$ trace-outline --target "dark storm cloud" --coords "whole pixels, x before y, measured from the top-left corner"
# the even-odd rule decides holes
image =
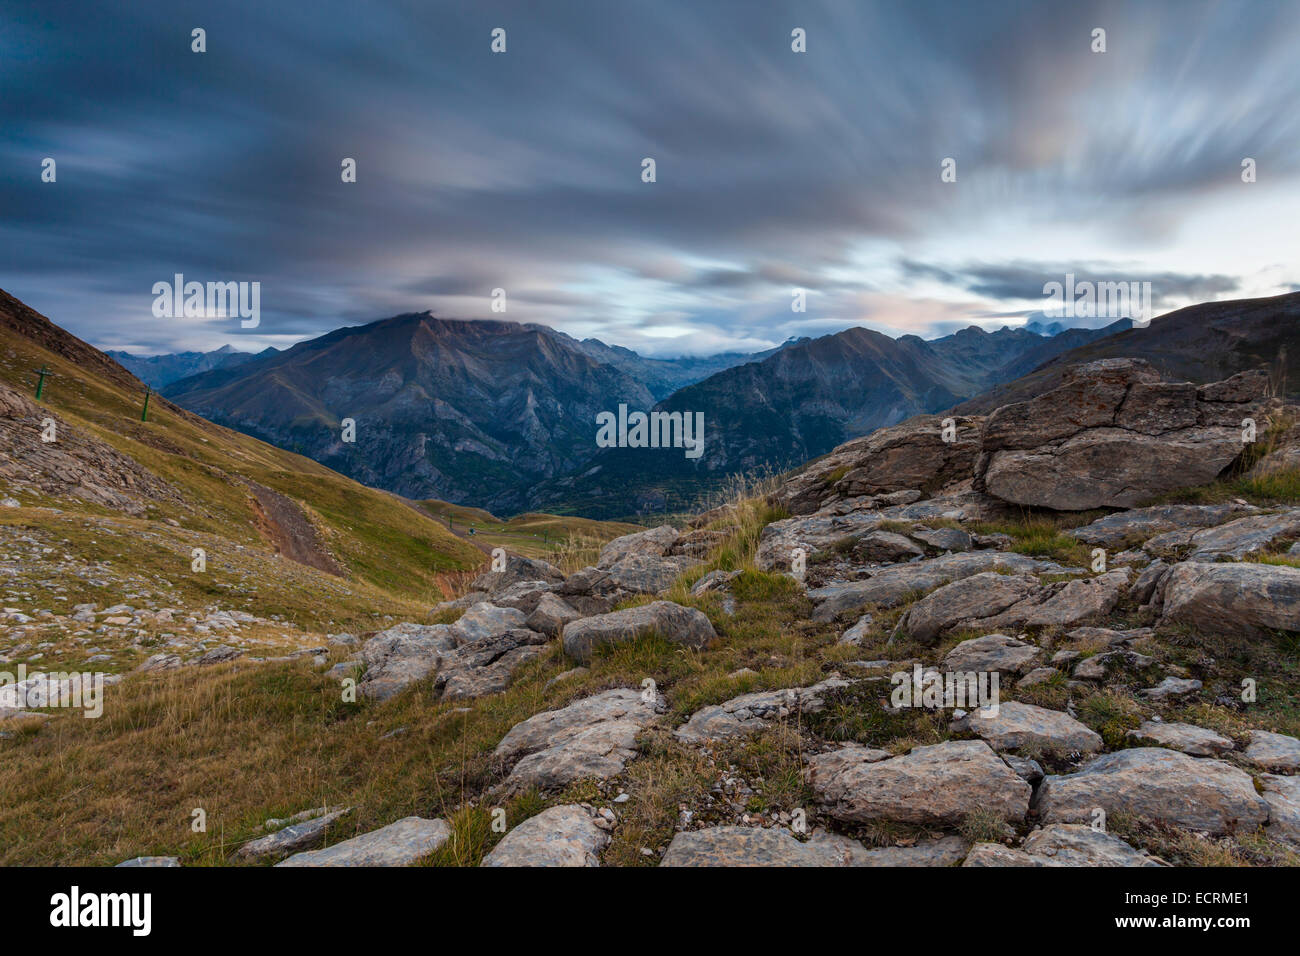
[[[817,290],[823,311],[807,321],[853,324],[862,316],[855,296],[874,287],[854,249],[862,242],[917,243],[947,231],[953,196],[937,180],[940,159],[958,157],[964,187],[991,209],[1024,205],[1046,220],[1105,221],[1118,232],[1172,235],[1186,211],[1230,182],[1243,154],[1256,156],[1274,180],[1300,169],[1300,72],[1293,69],[1300,17],[1294,4],[1165,2],[1144,5],[932,2],[717,3],[432,3],[194,4],[48,3],[0,11],[1,151],[0,284],[96,343],[168,349],[199,331],[151,319],[151,283],[171,277],[263,281],[263,336],[301,336],[418,308],[485,318],[491,288],[510,290],[513,318],[571,327],[618,342],[620,332],[668,325],[777,341],[790,327],[789,288]],[[1032,277],[1013,261],[970,270],[938,261],[929,277],[990,298],[1015,298]],[[1187,295],[1233,291],[1232,276],[1163,276]],[[1110,50],[1102,58],[1087,52],[1089,30],[1106,23]],[[58,159],[58,184],[38,181],[42,157]],[[790,53],[790,29],[808,30],[808,54]],[[341,158],[358,160],[358,183],[340,184]],[[507,29],[508,53],[489,52],[489,31]],[[206,28],[208,53],[190,53],[190,30]],[[657,183],[639,181],[644,156],[657,160]],[[235,330],[201,329],[211,346]]]
[[[913,277],[929,279],[979,295],[998,300],[1042,300],[1044,283],[1063,282],[1066,274],[1074,274],[1076,281],[1150,282],[1154,299],[1210,299],[1221,294],[1234,292],[1240,288],[1240,279],[1231,276],[1144,272],[1120,265],[1094,262],[1066,263],[1011,263],[1000,265],[971,265],[948,268],[904,259],[900,264],[905,272]]]

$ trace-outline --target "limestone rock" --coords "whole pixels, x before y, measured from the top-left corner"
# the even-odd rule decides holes
[[[563,643],[566,654],[584,663],[588,662],[597,647],[628,642],[653,634],[672,642],[696,649],[702,648],[718,636],[708,619],[701,611],[665,601],[657,601],[650,604],[577,620],[565,625],[563,632]]]
[[[796,712],[813,713],[821,710],[824,705],[823,694],[828,690],[850,686],[848,681],[832,678],[809,687],[755,692],[737,697],[719,704],[705,707],[693,714],[689,720],[673,733],[679,739],[693,744],[742,736],[763,730],[776,720],[785,718]]]
[[[1096,752],[1103,749],[1103,741],[1099,735],[1066,713],[1014,701],[1000,703],[996,715],[984,710],[975,710],[959,722],[961,727],[977,734],[995,750],[1000,751],[1027,748],[1042,748],[1056,752]]]
[[[578,805],[567,805],[548,808],[511,829],[480,863],[487,867],[584,867],[599,866],[599,855],[610,840],[609,834],[595,824],[589,811]]]
[[[341,842],[328,848],[297,853],[276,865],[282,867],[325,866],[407,866],[439,849],[451,836],[450,826],[442,819],[429,820],[410,816],[384,827]]]
[[[1219,756],[1235,749],[1232,740],[1207,729],[1184,723],[1172,722],[1145,721],[1137,729],[1129,731],[1129,736],[1136,740],[1152,743],[1160,747],[1199,757],[1210,757]]]
[[[1185,623],[1200,630],[1215,633],[1255,635],[1270,631],[1300,632],[1300,569],[1287,566],[1250,563],[1211,563],[1185,562],[1172,567],[1164,587],[1163,620],[1172,623]]]
[[[1244,752],[1245,758],[1254,765],[1269,771],[1292,773],[1300,771],[1300,739],[1281,734],[1259,730],[1251,731],[1250,742]]]

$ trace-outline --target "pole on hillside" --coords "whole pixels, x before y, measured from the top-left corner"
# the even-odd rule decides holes
[[[141,420],[143,422],[147,422],[147,416],[148,412],[149,400],[151,393],[151,389],[147,385],[144,399],[144,403],[142,411]]]
[[[42,398],[44,385],[46,377],[49,371],[47,366],[42,366],[38,371],[39,377],[35,393],[35,397],[38,401]]]

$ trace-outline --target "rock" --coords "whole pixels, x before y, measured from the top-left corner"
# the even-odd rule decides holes
[[[844,631],[837,643],[843,645],[860,646],[873,624],[873,615],[865,614],[853,625]]]
[[[1300,849],[1300,777],[1262,774],[1259,778],[1263,798],[1269,806],[1269,821],[1265,831],[1270,838]]]
[[[594,648],[633,641],[651,635],[694,649],[701,649],[718,636],[709,621],[701,611],[665,601],[657,601],[650,604],[586,618],[569,623],[563,628],[563,645],[566,653],[584,663],[590,661]]]
[[[1082,622],[1104,618],[1116,607],[1121,595],[1128,585],[1129,573],[1127,569],[1118,569],[1097,576],[1050,584],[1029,594],[1026,598],[1003,611],[989,616],[982,613],[974,618],[982,626],[998,629],[1043,626],[1056,626],[1067,627]]]
[[[549,808],[512,828],[482,861],[481,865],[488,867],[581,867],[599,866],[599,855],[610,840],[610,836],[593,822],[592,814],[579,805],[563,805]]]
[[[954,416],[955,441],[944,442],[942,416],[921,415],[891,427],[877,429],[868,435],[843,444],[786,481],[771,497],[771,502],[795,515],[809,514],[821,507],[823,501],[836,496],[846,498],[914,490],[932,493],[941,487],[971,477],[978,450],[982,418]]]
[[[658,594],[670,587],[682,573],[699,564],[696,558],[676,556],[662,558],[644,554],[632,554],[621,558],[606,569],[606,575],[600,586],[604,593],[610,593],[617,598],[640,594]]]
[[[695,596],[713,591],[723,590],[742,572],[738,571],[729,571],[715,570],[707,573],[698,580],[692,587],[690,593]]]
[[[1143,569],[1129,591],[1128,597],[1140,605],[1146,605],[1156,596],[1160,587],[1168,573],[1170,566],[1160,559],[1156,559]]]
[[[1073,629],[1065,635],[1066,639],[1073,642],[1088,643],[1100,642],[1111,648],[1154,636],[1154,631],[1150,628],[1140,628],[1123,630],[1100,627],[1085,626]]]
[[[1088,826],[1072,824],[1053,824],[1032,832],[1018,851],[995,844],[978,844],[967,857],[964,866],[1049,866],[1107,867],[1160,866],[1159,862],[1114,836]]]
[[[352,808],[330,808],[324,814],[293,823],[275,832],[244,844],[236,853],[237,858],[244,861],[256,861],[314,848],[322,842],[329,827]]]
[[[1260,730],[1253,730],[1250,736],[1250,741],[1244,752],[1245,760],[1267,771],[1293,773],[1300,770],[1300,740],[1286,735]]]
[[[296,853],[276,865],[280,867],[327,866],[408,866],[439,849],[451,836],[451,829],[443,819],[430,820],[409,816],[385,827],[344,841],[327,848]]]
[[[1043,666],[1032,669],[1016,683],[1016,688],[1027,688],[1048,682],[1061,673],[1057,668]]]
[[[911,537],[941,551],[960,552],[970,550],[973,544],[972,536],[963,530],[950,528],[929,529],[925,528],[917,528],[910,531]]]
[[[680,832],[674,836],[660,864],[669,867],[782,867],[845,866],[843,851],[810,841],[802,842],[786,829],[731,826],[721,826],[708,829]]]
[[[673,733],[679,739],[693,744],[742,736],[763,730],[776,720],[784,718],[796,712],[815,713],[824,707],[823,694],[828,690],[850,686],[848,681],[832,678],[809,687],[755,692],[731,699],[721,704],[704,707]]]
[[[176,654],[159,653],[151,656],[134,670],[138,673],[143,673],[159,671],[173,670],[182,666],[181,658]]]
[[[1183,383],[1161,383],[1147,363],[1132,359],[1106,359],[1070,369],[1060,387],[1031,400],[997,409],[986,422],[975,486],[1010,503],[1074,512],[1099,507],[1134,507],[1144,499],[1178,488],[1210,483],[1242,454],[1239,421],[1251,406],[1226,406],[1203,397],[1210,394]]]
[[[1004,575],[993,571],[970,576],[942,586],[907,609],[899,621],[898,630],[924,643],[935,643],[942,633],[961,622],[970,621],[980,616],[994,616],[1037,592],[1041,587],[1037,579],[1027,575]]]
[[[669,551],[670,556],[685,556],[700,559],[705,559],[713,549],[729,539],[737,529],[733,527],[714,530],[694,530],[680,535]]]
[[[1271,631],[1300,632],[1300,569],[1287,566],[1249,563],[1213,563],[1185,562],[1173,566],[1164,584],[1163,620],[1168,623],[1185,623],[1199,630],[1214,633],[1257,635]]]
[[[449,629],[457,645],[461,645],[498,636],[512,629],[524,629],[526,625],[526,615],[518,609],[498,606],[485,602],[480,602],[469,608]]]
[[[795,550],[801,548],[807,557],[829,550],[845,541],[855,541],[875,531],[885,519],[876,511],[838,516],[817,515],[812,517],[784,519],[769,523],[762,530],[755,558],[755,567],[761,571],[790,571]]]
[[[517,628],[462,645],[441,655],[435,689],[444,700],[458,700],[474,698],[504,691],[513,680],[515,671],[522,665],[540,656],[547,639],[540,633],[524,628]]]
[[[1010,754],[1002,754],[1002,759],[1015,773],[1032,786],[1037,784],[1045,775],[1043,768],[1036,760],[1025,758]]]
[[[139,856],[114,865],[118,867],[180,867],[179,858],[170,856]]]
[[[991,634],[961,642],[945,656],[942,669],[947,673],[994,672],[1017,673],[1040,659],[1043,653],[1041,649],[1003,634]]]
[[[559,584],[565,580],[565,575],[557,568],[547,562],[514,554],[507,554],[503,569],[499,571],[487,571],[475,578],[471,585],[471,589],[493,595],[499,593],[521,582],[544,582],[550,584]]]
[[[1267,805],[1256,793],[1249,774],[1214,759],[1196,759],[1171,750],[1145,747],[1124,750],[1097,757],[1072,774],[1046,777],[1040,786],[1037,810],[1043,823],[1091,822],[1094,808],[1101,808],[1108,814],[1125,813],[1144,820],[1162,820],[1177,826],[1219,834],[1250,831],[1268,819]]]
[[[206,666],[230,661],[242,656],[244,652],[238,648],[225,645],[221,645],[206,652],[197,659],[196,664],[200,666]]]
[[[544,596],[548,596],[557,585],[538,580],[517,582],[493,594],[488,595],[486,602],[477,602],[500,608],[514,609],[525,615],[530,615]],[[470,607],[478,606],[471,603]]]
[[[816,608],[812,619],[821,622],[830,621],[842,613],[857,611],[870,604],[885,607],[894,606],[913,593],[929,591],[942,585],[978,574],[1003,569],[1017,574],[1065,571],[1061,566],[1011,552],[980,551],[942,555],[938,557],[880,569],[871,574],[866,580],[830,585],[810,590],[808,594]]]
[[[670,525],[663,525],[652,529],[616,538],[605,544],[599,555],[597,566],[603,568],[608,567],[626,556],[635,555],[654,557],[665,557],[678,539],[678,531]]]
[[[1276,542],[1300,537],[1300,508],[1274,514],[1260,514],[1239,518],[1221,525],[1192,532],[1175,531],[1156,536],[1145,543],[1144,548],[1151,553],[1169,556],[1187,549],[1187,560],[1197,561],[1236,560],[1267,550]]]
[[[1150,700],[1162,700],[1194,693],[1202,690],[1202,682],[1196,680],[1167,677],[1154,687],[1148,688],[1139,691],[1140,696]]]
[[[960,729],[972,731],[997,751],[1038,748],[1060,753],[1091,753],[1103,750],[1103,741],[1099,735],[1066,713],[1014,701],[1000,703],[995,714],[984,710],[975,711],[958,722]]]
[[[1234,749],[1233,741],[1209,730],[1185,723],[1154,721],[1144,721],[1137,729],[1129,731],[1128,736],[1135,740],[1148,742],[1160,747],[1199,757],[1212,757],[1219,756]]]
[[[819,830],[811,835],[808,843],[837,853],[841,856],[842,864],[853,867],[943,867],[956,865],[966,855],[970,847],[969,842],[958,836],[948,836],[931,840],[922,840],[911,846],[898,846],[869,849],[858,841],[842,835]]]
[[[553,638],[559,637],[565,624],[582,617],[580,613],[555,594],[548,593],[541,596],[535,608],[526,619],[526,627]]]
[[[516,761],[506,781],[509,788],[558,788],[585,777],[607,778],[621,772],[627,761],[634,756],[635,740],[640,731],[656,719],[657,712],[664,707],[662,697],[652,701],[643,700],[640,692],[632,689],[614,689],[580,700],[558,710],[542,712],[514,726],[499,743],[493,754],[503,762]]]
[[[402,623],[377,634],[365,642],[356,658],[365,669],[358,688],[365,697],[377,701],[387,700],[411,684],[427,677],[435,671],[442,656],[457,647],[457,636],[448,625],[422,625]]]
[[[1022,821],[1028,809],[1031,788],[981,741],[952,741],[916,748],[906,755],[881,760],[878,752],[855,744],[809,758],[805,778],[820,805],[835,819],[847,822],[865,822],[879,819],[918,824],[957,825],[976,810],[990,811],[1006,821]]]
[[[1084,526],[1063,532],[1083,542],[1108,548],[1114,548],[1148,539],[1164,532],[1212,527],[1245,515],[1257,513],[1259,509],[1252,506],[1233,503],[1208,505],[1163,505],[1127,510],[1108,515]]]
[[[924,550],[902,535],[891,532],[878,530],[869,533],[857,539],[852,552],[855,558],[863,561],[875,563],[892,563],[904,561],[924,555]]]

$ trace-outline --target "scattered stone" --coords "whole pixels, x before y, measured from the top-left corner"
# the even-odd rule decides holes
[[[115,867],[177,867],[181,865],[178,857],[166,856],[141,856],[118,863]]]
[[[1140,690],[1139,695],[1150,700],[1162,700],[1179,697],[1198,692],[1202,689],[1202,682],[1197,680],[1167,677],[1156,686]]]
[[[955,729],[972,731],[987,742],[989,746],[998,751],[1040,747],[1057,753],[1091,753],[1103,750],[1103,741],[1099,735],[1066,713],[1014,701],[999,704],[995,715],[980,709],[955,722]]]
[[[1136,740],[1150,742],[1160,747],[1199,757],[1215,757],[1234,750],[1234,745],[1232,740],[1206,729],[1185,723],[1154,721],[1145,721],[1137,729],[1129,731],[1128,736]]]
[[[1018,673],[1039,660],[1043,653],[1040,648],[1003,634],[991,634],[961,642],[946,655],[943,662],[943,670],[948,673],[963,672],[989,672]]]
[[[1272,631],[1300,632],[1300,569],[1287,566],[1252,563],[1215,563],[1185,562],[1174,566],[1165,580],[1163,606],[1164,622],[1185,623],[1205,632],[1256,636]]]
[[[680,832],[674,836],[660,864],[669,867],[782,867],[845,866],[843,851],[813,841],[801,842],[788,829],[733,826],[720,826],[708,829]]]
[[[244,861],[257,861],[314,848],[322,842],[330,826],[352,808],[334,808],[322,814],[299,822],[295,822],[275,832],[244,844],[236,853],[237,858]]]
[[[704,707],[673,733],[678,739],[691,743],[714,741],[742,736],[763,730],[776,720],[783,719],[796,712],[814,713],[824,708],[823,694],[828,690],[850,686],[848,681],[832,678],[809,687],[755,692],[731,699],[720,704]]]
[[[1291,773],[1300,771],[1300,739],[1281,734],[1259,730],[1251,731],[1250,744],[1245,748],[1244,755],[1247,760],[1256,766],[1269,771]]]

